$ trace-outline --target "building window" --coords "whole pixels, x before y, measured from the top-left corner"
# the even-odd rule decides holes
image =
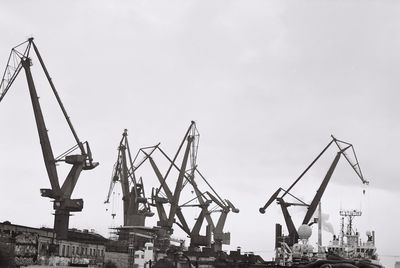
[[[75,246],[72,246],[72,255],[76,254],[75,253]]]
[[[102,257],[104,253],[102,249],[101,251],[101,255]]]
[[[90,252],[89,255],[92,256],[92,248],[90,248]]]
[[[62,245],[62,251],[61,256],[64,256],[65,254],[65,245]]]
[[[84,248],[82,246],[81,251],[81,255],[85,254],[84,253]]]
[[[66,256],[68,257],[70,255],[70,251],[68,250],[70,250],[70,246],[68,245],[67,244]]]
[[[88,255],[88,251],[86,247],[85,249],[85,255],[87,256]]]

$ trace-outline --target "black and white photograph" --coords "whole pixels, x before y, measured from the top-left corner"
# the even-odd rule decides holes
[[[168,268],[400,268],[400,156],[400,2],[393,0],[170,0],[104,0],[0,0],[0,268],[29,267]]]

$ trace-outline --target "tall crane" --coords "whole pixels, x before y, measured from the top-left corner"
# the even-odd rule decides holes
[[[51,189],[40,189],[41,195],[54,200],[53,207],[55,211],[54,230],[58,239],[66,239],[68,236],[68,231],[70,212],[78,212],[83,210],[83,199],[70,199],[82,170],[90,170],[95,168],[99,164],[93,161],[92,154],[88,142],[81,142],[73,126],[49,74],[42,58],[34,42],[34,38],[30,38],[12,49],[0,85],[0,102],[1,102],[17,77],[21,70],[24,69],[26,76],[40,142],[45,165],[49,180],[51,185]],[[77,145],[75,145],[57,157],[54,156],[37,93],[31,71],[32,62],[30,54],[32,48],[38,59],[67,123]],[[72,166],[61,187],[59,180],[57,170],[57,166],[59,162],[64,162]],[[76,154],[71,154],[76,150],[80,152]]]
[[[112,192],[116,183],[119,182],[122,189],[123,211],[123,226],[145,226],[145,217],[150,217],[154,215],[151,211],[145,195],[144,186],[142,178],[137,179],[135,175],[136,168],[134,165],[128,141],[128,133],[126,128],[119,143],[117,160],[114,166],[109,191],[105,203],[109,203]],[[120,239],[124,240],[127,238],[120,235]]]
[[[160,184],[159,189],[153,189],[152,197],[153,203],[156,207],[158,212],[159,220],[157,224],[172,233],[172,226],[175,221],[175,216],[177,216],[181,222],[182,229],[186,232],[188,232],[189,228],[179,206],[180,197],[182,189],[183,189],[186,172],[186,168],[189,161],[191,147],[195,138],[193,135],[189,135],[191,128],[194,122],[192,122],[174,158],[173,163],[169,167],[165,175],[163,176],[159,168],[151,156],[149,158],[150,163]],[[175,162],[186,141],[186,145],[181,165],[179,169],[179,173],[176,181],[176,185],[174,191],[171,190],[166,181],[171,170],[175,164]],[[170,209],[168,215],[167,214],[163,204],[170,203]],[[166,197],[162,197],[160,192],[162,188]],[[159,146],[154,147],[159,149]]]
[[[159,188],[154,190],[152,194],[155,206],[157,207],[160,219],[159,225],[172,228],[172,218],[167,217],[163,205],[169,203],[174,208],[174,212],[179,220],[174,222],[190,237],[191,243],[191,247],[208,246],[212,246],[216,252],[222,250],[222,244],[229,244],[231,234],[223,232],[224,226],[229,212],[239,213],[239,210],[227,199],[223,200],[199,171],[196,163],[199,138],[199,134],[194,121],[192,121],[175,155],[172,159],[158,146],[154,147],[166,158],[170,165],[165,175],[163,176],[154,160],[149,156],[150,163],[160,183]],[[192,199],[182,204],[175,203],[176,197],[175,193],[180,193],[187,184],[191,185],[196,196]],[[188,225],[182,210],[184,207],[196,207],[200,208],[200,212],[192,229]],[[173,168],[180,172],[174,194],[172,192],[166,181],[167,178]],[[198,175],[207,185],[212,193],[208,191],[202,193],[195,180],[195,175]],[[182,165],[179,167],[176,163],[177,157],[183,148],[186,141],[186,145]],[[206,235],[200,235],[200,231],[205,218],[207,222],[206,231]],[[212,213],[220,213],[217,223],[215,224],[211,216]],[[210,203],[215,203],[215,207],[210,209]],[[212,234],[214,238],[213,243],[211,238]],[[185,168],[189,164],[191,168]],[[197,203],[193,204],[196,199]]]
[[[264,214],[266,209],[276,200],[280,206],[284,217],[289,234],[287,242],[290,246],[297,242],[299,237],[297,231],[287,208],[290,206],[306,206],[307,211],[301,224],[309,224],[311,219],[315,212],[329,182],[341,156],[343,155],[363,184],[369,184],[369,182],[364,179],[356,154],[352,144],[337,139],[332,135],[332,139],[328,144],[321,152],[287,190],[281,188],[277,189],[264,206],[259,209],[260,213]],[[304,202],[289,192],[301,179],[326,151],[332,144],[336,144],[338,148],[338,151],[325,176],[312,201],[310,204]],[[283,198],[287,195],[291,196],[298,202],[292,203],[288,203]],[[348,149],[352,152],[354,160],[349,157],[347,153]],[[278,195],[282,192],[284,193],[280,196]]]

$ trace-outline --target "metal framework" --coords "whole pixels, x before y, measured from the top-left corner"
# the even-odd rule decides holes
[[[17,77],[21,70],[24,69],[27,81],[35,118],[42,151],[43,156],[49,180],[51,185],[51,189],[41,189],[41,195],[48,198],[54,199],[55,218],[54,225],[54,229],[58,239],[66,239],[68,234],[69,217],[71,211],[82,211],[83,207],[83,199],[70,199],[82,170],[89,170],[94,168],[99,164],[93,161],[92,154],[88,142],[81,142],[74,128],[63,104],[49,74],[42,58],[32,38],[30,38],[12,49],[0,85],[0,102],[1,102]],[[56,158],[54,156],[37,93],[31,71],[32,61],[31,62],[30,52],[32,48],[38,59],[66,121],[75,140],[76,144]],[[57,167],[57,162],[64,162],[73,166],[60,188]],[[71,154],[78,149],[80,154]]]
[[[147,157],[156,176],[160,184],[158,188],[153,188],[151,205],[156,207],[159,217],[158,226],[166,230],[165,232],[170,235],[173,231],[172,227],[174,223],[180,227],[191,239],[191,247],[208,246],[212,246],[216,252],[221,250],[223,244],[229,244],[230,240],[230,234],[223,231],[227,216],[229,212],[239,213],[239,210],[227,199],[222,199],[199,170],[197,166],[197,156],[199,140],[199,134],[194,121],[192,121],[184,136],[173,158],[169,157],[161,148],[159,144],[153,147],[146,147],[146,149],[152,148],[151,154],[155,149],[166,159],[169,164],[168,168],[164,175],[162,173],[151,155],[144,150],[140,149]],[[200,211],[193,228],[190,228],[184,215],[183,210],[188,207],[198,207]],[[181,193],[187,185],[191,185],[195,197],[185,202],[180,200]],[[173,191],[166,181],[174,168],[178,173],[175,187]],[[209,187],[209,191],[201,191],[195,180],[196,175]],[[205,218],[207,223],[205,236],[199,234]],[[214,213],[220,213],[216,224],[211,216]],[[177,162],[178,157],[183,152],[182,163],[178,166]],[[169,214],[166,213],[165,204],[170,204]],[[213,202],[215,206],[210,206]]]
[[[347,226],[346,235],[354,235],[355,233],[355,231],[353,229],[353,222],[354,218],[362,215],[362,211],[358,210],[340,210],[340,216],[342,216],[342,222],[344,218],[347,218],[348,225]],[[341,231],[342,235],[343,236],[344,236],[344,232],[343,227]]]
[[[280,188],[273,194],[263,207],[259,209],[260,213],[264,214],[267,207],[269,207],[275,199],[281,207],[289,234],[287,244],[292,245],[298,241],[298,235],[297,230],[292,220],[289,212],[287,208],[290,206],[303,206],[307,207],[307,211],[301,224],[309,224],[311,219],[315,212],[327,186],[338,163],[341,156],[343,155],[364,185],[370,183],[364,179],[355,151],[352,144],[337,139],[332,135],[332,139],[328,144],[321,152],[291,185],[287,190]],[[322,182],[310,204],[304,202],[290,193],[290,191],[301,179],[326,151],[332,144],[336,144],[338,151]],[[287,195],[292,196],[299,203],[286,203],[283,198]],[[346,152],[349,150],[352,152],[354,160],[348,156]],[[282,192],[284,193],[280,196],[278,195]]]

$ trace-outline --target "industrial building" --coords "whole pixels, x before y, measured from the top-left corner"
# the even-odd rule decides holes
[[[47,228],[36,228],[12,224],[7,221],[0,224],[0,266],[9,265],[13,266],[34,264],[53,265],[86,264],[97,265],[102,266],[105,256],[105,247],[107,239],[93,231],[72,229],[68,230],[68,239],[57,239],[53,229]]]

